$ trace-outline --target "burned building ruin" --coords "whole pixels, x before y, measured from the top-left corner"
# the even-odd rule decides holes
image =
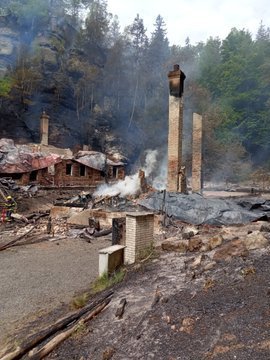
[[[167,191],[172,192],[186,192],[185,185],[185,170],[182,163],[182,143],[183,121],[183,98],[185,74],[180,70],[179,65],[174,65],[174,69],[168,73],[169,85],[169,121],[168,144],[168,168]]]

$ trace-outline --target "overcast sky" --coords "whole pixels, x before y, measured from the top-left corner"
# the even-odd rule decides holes
[[[153,29],[153,25],[158,14],[160,14],[163,18],[166,24],[168,37],[171,44],[181,45],[185,45],[185,39],[189,36],[192,46],[201,41],[205,42],[210,36],[222,38],[223,40],[229,33],[232,27],[249,30],[255,36],[261,20],[266,27],[270,27],[270,7],[269,0],[108,0],[108,10],[115,15],[118,15],[120,23],[123,27],[131,24],[138,13],[143,20],[149,36]]]

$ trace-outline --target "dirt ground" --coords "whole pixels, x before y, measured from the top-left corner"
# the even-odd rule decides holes
[[[225,230],[227,238],[227,257],[225,250],[216,250],[216,255],[212,252],[205,252],[200,265],[195,266],[197,255],[193,253],[182,254],[175,252],[163,252],[146,264],[141,263],[128,272],[125,281],[114,289],[114,297],[106,310],[92,321],[83,332],[68,339],[47,358],[52,360],[61,359],[100,360],[108,359],[119,360],[135,359],[180,360],[192,360],[213,359],[222,360],[237,359],[268,360],[270,351],[270,323],[269,319],[270,291],[269,282],[270,248],[268,243],[267,248],[252,250],[247,253],[242,251],[228,251],[234,240],[234,234],[244,235],[262,225],[252,224],[245,227],[233,227]],[[127,299],[126,309],[122,319],[116,319],[115,313],[121,299]],[[208,229],[210,235],[224,233],[224,229]],[[216,262],[212,261],[216,256]]]
[[[198,234],[189,239],[189,249],[183,253],[177,248],[164,251],[161,246],[164,239],[179,239],[187,224],[177,223],[162,229],[155,236],[155,251],[149,259],[126,268],[126,276],[123,282],[115,286],[112,300],[105,310],[54,350],[47,358],[54,360],[60,359],[89,360],[138,360],[194,360],[211,359],[224,360],[237,359],[268,360],[270,351],[270,290],[268,269],[270,264],[270,228],[267,222],[257,222],[242,226],[219,227],[209,226],[197,226]],[[68,310],[67,306],[75,294],[85,289],[97,275],[98,249],[109,245],[107,240],[96,239],[90,244],[80,239],[63,239],[58,241],[21,246],[0,252],[0,302],[5,305],[0,309],[0,318],[5,320],[0,326],[0,337],[5,343],[8,333],[13,334],[13,340],[21,341],[20,334],[27,334],[43,327],[45,323],[53,323]],[[119,319],[114,315],[123,297],[127,302],[123,317]]]

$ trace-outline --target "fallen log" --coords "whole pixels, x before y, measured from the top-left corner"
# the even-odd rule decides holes
[[[98,232],[95,231],[92,236],[95,237],[99,237],[107,235],[111,233],[112,233],[112,228],[108,229],[102,230]]]
[[[45,210],[43,211],[35,212],[28,215],[26,215],[26,217],[29,221],[30,220],[35,217],[36,217],[40,218],[38,217],[48,216],[50,214],[50,210]]]
[[[109,200],[117,197],[118,195],[119,197],[120,192],[114,195],[105,195],[100,197],[95,200],[94,199],[93,206],[94,206],[104,201],[108,201]]]
[[[30,233],[35,227],[36,226],[32,226],[27,232],[13,240],[8,243],[3,245],[0,247],[0,251],[2,251],[10,247],[14,246],[14,244],[18,242],[18,241],[22,239]]]
[[[82,239],[87,240],[87,242],[91,243],[92,236],[91,236],[84,232],[83,232],[79,234],[79,237]]]
[[[28,219],[24,216],[20,214],[16,213],[12,213],[14,214],[11,214],[11,218],[15,220],[16,221],[27,223],[29,223]]]
[[[92,311],[84,318],[79,321],[69,329],[57,335],[39,350],[36,353],[33,349],[28,355],[30,360],[40,360],[42,359],[54,350],[58,345],[69,337],[77,330],[78,326],[85,324],[86,322],[91,320],[91,319],[97,315],[108,305],[112,298],[108,298],[101,304],[95,309]]]
[[[16,247],[19,246],[34,244],[37,244],[42,242],[47,241],[51,239],[51,235],[41,234],[39,235],[35,235],[31,236],[23,241],[22,242],[13,244],[12,246]],[[56,239],[54,240],[59,240],[57,239]]]
[[[112,228],[108,229],[103,229],[105,230],[98,231],[92,228],[86,228],[81,232],[80,232],[78,236],[81,238],[88,240],[91,240],[94,236],[95,238],[107,235],[111,233],[112,233]]]
[[[89,311],[93,310],[107,299],[111,297],[114,291],[109,291],[100,299],[98,299],[92,303],[85,306],[84,308],[74,312],[65,317],[58,320],[53,324],[42,330],[38,333],[31,336],[24,342],[19,346],[18,346],[16,350],[6,354],[0,360],[18,360],[24,355],[38,345],[53,335],[57,332],[63,329],[73,322],[77,320]]]

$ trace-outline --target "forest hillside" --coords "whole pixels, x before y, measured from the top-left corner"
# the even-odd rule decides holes
[[[249,177],[260,171],[267,174],[270,167],[269,157],[270,153],[269,139],[270,131],[270,29],[262,23],[254,37],[248,30],[233,28],[224,40],[214,36],[193,46],[187,38],[184,46],[169,43],[166,32],[166,25],[161,14],[154,19],[155,27],[149,38],[143,20],[138,13],[131,24],[121,31],[117,16],[109,13],[106,0],[1,0],[0,12],[0,136],[11,138],[20,143],[39,141],[39,116],[44,109],[50,116],[50,131],[49,142],[54,146],[80,148],[84,143],[93,149],[108,152],[119,152],[127,158],[130,165],[136,163],[147,149],[158,149],[161,163],[166,156],[168,109],[168,71],[177,63],[186,76],[184,99],[185,134],[184,139],[185,156],[188,165],[190,160],[192,112],[204,115],[204,177],[208,180],[238,181]]]

